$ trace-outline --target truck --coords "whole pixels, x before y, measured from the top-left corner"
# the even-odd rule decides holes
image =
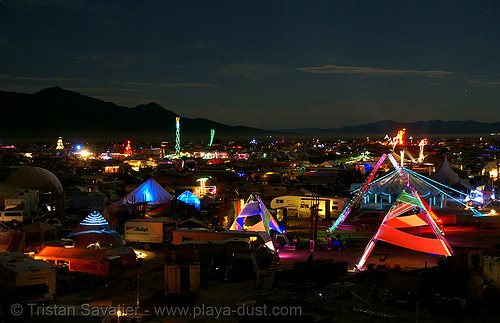
[[[125,224],[124,237],[127,243],[133,243],[141,245],[146,249],[148,249],[152,246],[157,246],[172,242],[172,233],[177,227],[177,222],[173,220],[159,219],[135,219],[127,221]]]

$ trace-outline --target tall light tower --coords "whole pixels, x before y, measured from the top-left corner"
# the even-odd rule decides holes
[[[60,150],[64,149],[64,145],[63,142],[62,137],[59,137],[57,143],[56,150]]]
[[[420,151],[418,161],[419,163],[423,162],[424,158],[425,158],[424,153],[424,146],[427,145],[428,141],[426,137],[419,142]]]
[[[213,146],[213,142],[215,134],[215,129],[211,129],[210,141],[209,146]]]
[[[176,117],[176,137],[175,152],[178,157],[180,154],[180,117]]]

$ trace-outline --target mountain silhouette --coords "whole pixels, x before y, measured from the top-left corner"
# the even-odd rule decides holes
[[[0,127],[0,136],[10,138],[18,137],[30,138],[54,136],[111,136],[158,135],[167,138],[175,138],[175,118],[180,115],[166,109],[154,102],[139,105],[132,108],[121,106],[57,87],[44,89],[34,94],[0,91],[0,106],[1,110]],[[241,126],[232,126],[201,118],[186,118],[181,116],[181,133],[185,136],[202,136],[208,138],[211,129],[215,129],[218,137],[261,136],[268,134],[309,135],[341,135],[352,136],[396,134],[398,130],[404,128],[413,135],[454,134],[477,134],[500,133],[500,122],[484,123],[470,120],[466,121],[444,121],[438,120],[407,123],[387,120],[361,125],[326,129],[308,128],[273,131]]]
[[[0,105],[2,112],[2,118],[0,118],[0,136],[5,137],[28,137],[78,135],[135,135],[139,134],[168,135],[170,138],[175,131],[175,119],[178,115],[153,102],[130,108],[121,106],[57,87],[52,87],[40,91],[34,94],[28,94],[0,91]],[[192,119],[182,117],[181,122],[181,129],[183,134],[203,135],[208,137],[211,129],[216,129],[216,133],[228,135],[239,135],[247,133],[256,134],[269,133],[261,129],[239,126],[231,126],[205,119],[198,118]]]

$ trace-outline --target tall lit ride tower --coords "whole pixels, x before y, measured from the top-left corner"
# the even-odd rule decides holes
[[[132,150],[130,141],[127,141],[127,144],[125,149],[124,154],[131,155],[132,155],[133,151]]]
[[[176,138],[175,151],[176,155],[180,156],[180,117],[176,117]]]
[[[210,141],[209,146],[213,146],[213,142],[215,134],[215,129],[211,129]]]
[[[57,142],[56,149],[56,150],[60,150],[64,149],[64,147],[62,137],[59,137]]]

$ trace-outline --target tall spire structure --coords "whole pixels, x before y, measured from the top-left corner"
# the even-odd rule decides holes
[[[124,153],[128,155],[132,155],[133,151],[132,150],[130,141],[127,141],[127,143]]]
[[[213,142],[215,135],[215,129],[211,129],[210,142],[208,146],[213,146]]]
[[[180,154],[180,117],[176,117],[176,137],[175,152],[178,157]]]
[[[64,147],[62,137],[59,137],[57,143],[56,150],[60,150],[64,149]]]

